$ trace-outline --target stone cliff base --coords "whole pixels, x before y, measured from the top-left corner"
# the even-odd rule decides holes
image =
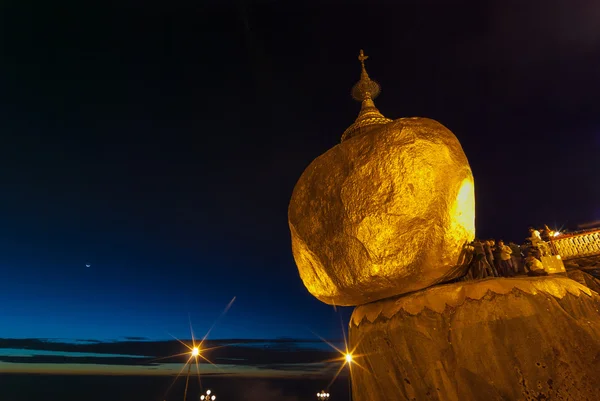
[[[596,269],[600,270],[600,255],[594,255],[596,256],[591,256],[568,260],[563,261],[564,265],[567,270],[572,269],[592,270]]]
[[[600,295],[566,277],[536,278],[491,279],[438,286],[394,299],[388,299],[357,307],[353,314],[350,326],[350,342],[356,356],[356,365],[352,367],[353,400],[357,401],[456,400],[600,400]]]
[[[580,270],[569,270],[568,273],[568,277],[575,281],[576,281],[585,286],[596,292],[600,293],[600,280],[591,275],[584,271]]]

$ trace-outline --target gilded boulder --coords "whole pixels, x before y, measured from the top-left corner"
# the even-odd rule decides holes
[[[295,186],[289,208],[289,224],[291,232],[293,254],[302,280],[311,294],[325,303],[340,305],[357,305],[418,290],[463,275],[467,261],[466,244],[473,240],[475,206],[473,176],[467,159],[458,140],[451,131],[436,121],[425,118],[403,118],[388,123],[347,139],[313,161],[304,172]]]

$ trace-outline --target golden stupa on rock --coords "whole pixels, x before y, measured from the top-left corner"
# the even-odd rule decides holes
[[[474,237],[474,183],[468,161],[457,138],[443,125],[428,118],[404,118],[393,120],[383,117],[372,101],[380,92],[380,86],[367,75],[364,63],[367,57],[360,51],[361,77],[352,90],[353,97],[363,103],[358,118],[342,135],[342,142],[314,160],[303,173],[294,189],[288,213],[293,253],[301,278],[310,293],[325,303],[341,305],[357,305],[421,289],[463,275],[468,254],[465,247]]]
[[[306,169],[295,186],[289,206],[289,220],[293,254],[302,280],[311,294],[325,303],[341,305],[356,305],[349,328],[350,361],[356,360],[357,369],[350,368],[353,400],[390,401],[428,400],[447,401],[481,400],[600,399],[599,349],[600,345],[600,296],[583,285],[562,276],[498,278],[441,284],[464,275],[470,255],[468,244],[474,239],[475,202],[473,177],[466,157],[458,140],[446,127],[431,119],[417,118],[386,119],[372,102],[380,91],[379,85],[370,79],[363,64],[366,58],[361,50],[361,79],[353,88],[353,97],[363,103],[358,118],[343,134],[342,142],[314,160]]]

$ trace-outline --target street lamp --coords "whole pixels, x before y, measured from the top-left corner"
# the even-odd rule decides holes
[[[318,393],[317,392],[317,397],[319,401],[329,400],[330,394],[328,392],[322,391]]]
[[[209,388],[206,392],[206,394],[200,396],[200,400],[203,401],[212,401],[216,400],[216,396]]]
[[[352,374],[351,365],[353,361],[353,355],[349,352],[348,351],[345,355],[345,363],[348,364],[349,372],[348,378],[348,382],[349,400],[351,401],[352,399],[352,385],[351,380]]]
[[[191,359],[194,358],[197,364],[197,359],[200,353],[200,351],[199,347],[195,346],[194,346],[191,351],[191,356],[189,361],[188,359],[188,370],[187,374],[183,401],[187,401],[187,394],[188,390],[189,378],[191,372],[191,368],[192,364],[190,362]]]

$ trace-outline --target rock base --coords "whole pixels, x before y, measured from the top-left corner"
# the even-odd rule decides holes
[[[600,270],[600,254],[595,256],[582,257],[576,259],[564,260],[563,262],[567,270],[573,269],[592,270],[596,269]]]
[[[600,280],[589,274],[584,271],[578,270],[570,270],[568,273],[568,277],[575,281],[585,286],[598,293],[600,293]]]
[[[397,298],[384,300],[357,307],[353,314],[350,326],[350,342],[356,356],[356,365],[352,369],[353,400],[357,401],[456,400],[600,400],[600,295],[566,277],[541,277],[534,278],[492,279],[438,286]]]

